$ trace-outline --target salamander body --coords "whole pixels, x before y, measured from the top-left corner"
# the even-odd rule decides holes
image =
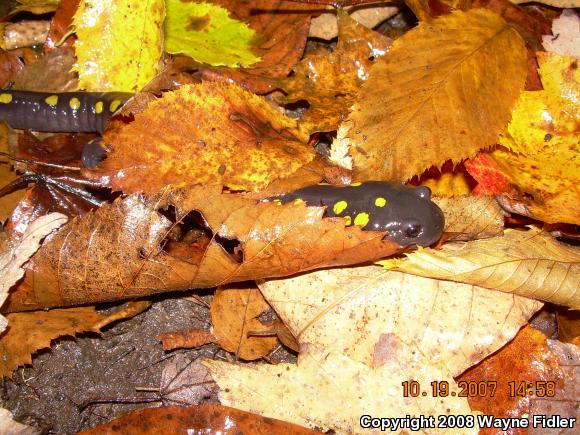
[[[443,232],[444,224],[444,215],[440,208],[431,201],[431,190],[426,187],[411,187],[388,181],[370,181],[362,183],[354,183],[349,186],[337,186],[322,184],[305,187],[296,191],[266,199],[283,204],[293,201],[302,201],[311,206],[326,206],[325,216],[345,218],[347,225],[361,225],[364,230],[381,231],[389,231],[385,238],[405,247],[413,245],[422,246],[429,246],[438,240]]]
[[[0,95],[0,121],[5,121],[13,128],[52,132],[93,132],[102,133],[105,128],[108,118],[133,95],[129,93],[113,92],[97,93],[87,92],[49,93],[25,91],[17,91],[1,90]]]

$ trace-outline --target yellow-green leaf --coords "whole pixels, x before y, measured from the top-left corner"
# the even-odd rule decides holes
[[[184,2],[180,0],[167,0],[167,17],[165,23],[165,50],[172,54],[185,54],[200,62],[216,66],[248,66],[259,61],[261,57],[254,55],[253,50],[259,41],[256,32],[245,24],[229,17],[229,12],[220,6],[204,3]]]
[[[428,23],[423,23],[395,41],[390,51],[373,66],[348,119],[339,130],[336,144],[349,145],[346,150],[352,158],[356,179],[391,179],[406,180],[433,165],[438,166],[450,159],[455,162],[473,156],[481,149],[495,144],[501,131],[509,120],[511,111],[524,84],[526,76],[526,54],[523,41],[519,34],[499,16],[485,9],[474,9],[467,12],[457,11]],[[337,148],[334,160],[340,160],[341,150]]]
[[[72,22],[77,34],[76,46],[77,62],[73,69],[79,73],[79,88],[91,91],[116,91],[137,92],[155,76],[158,71],[162,48],[162,24],[165,12],[164,0],[150,0],[146,2],[139,0],[82,0]]]
[[[531,228],[527,231],[506,230],[504,236],[464,243],[448,243],[439,250],[429,249],[421,249],[410,254],[403,260],[388,260],[379,262],[387,267],[395,266],[397,270],[428,277],[467,283],[491,289],[514,293],[518,295],[568,306],[574,309],[580,309],[580,248],[567,245],[556,241],[551,235],[536,228]]]

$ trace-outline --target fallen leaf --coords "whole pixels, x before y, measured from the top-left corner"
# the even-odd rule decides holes
[[[146,2],[131,0],[84,0],[79,3],[79,7],[73,19],[73,24],[77,38],[75,45],[77,61],[72,69],[79,74],[79,88],[90,91],[138,92],[158,73],[162,47],[161,27],[165,14],[165,4],[163,0],[151,0]]]
[[[17,0],[20,5],[14,8],[11,12],[13,14],[20,12],[29,12],[33,14],[40,15],[46,14],[54,11],[57,7],[60,0]]]
[[[215,392],[216,388],[215,384],[209,375],[207,368],[201,364],[201,360],[197,356],[193,357],[180,353],[174,353],[170,362],[164,366],[160,383],[159,393],[164,403],[184,405],[198,405],[208,400],[216,397]]]
[[[454,173],[443,173],[439,178],[435,179],[431,178],[422,182],[421,184],[430,188],[434,195],[445,197],[465,196],[470,194],[471,192],[466,176],[463,172],[456,172]]]
[[[452,240],[471,240],[487,238],[502,234],[504,227],[504,219],[505,213],[492,197],[478,196],[458,196],[450,198],[443,198],[434,196],[433,201],[443,210],[445,217],[445,225],[444,232],[447,233],[447,241]]]
[[[501,170],[501,169],[494,159],[490,157],[488,153],[480,153],[474,158],[468,160],[464,162],[467,172],[479,183],[472,192],[477,195],[494,195],[503,193],[509,190],[510,185],[508,180]]]
[[[523,205],[528,211],[526,215],[549,223],[562,222],[580,224],[580,157],[578,150],[578,126],[577,119],[580,112],[580,72],[577,59],[545,53],[537,53],[540,64],[540,73],[544,87],[543,91],[523,92],[513,113],[506,133],[501,136],[500,143],[506,148],[498,148],[490,154],[506,178],[522,192],[528,194],[528,199],[522,198]]]
[[[467,283],[567,306],[577,310],[580,306],[580,248],[558,242],[551,235],[531,226],[528,231],[506,230],[504,236],[464,243],[445,244],[440,250],[422,249],[407,255],[404,260],[385,260],[383,264],[394,266],[399,270],[423,276]]]
[[[485,415],[492,415],[497,418],[521,418],[527,416],[533,422],[534,415],[549,413],[535,413],[531,411],[533,402],[551,401],[556,402],[564,398],[561,392],[567,383],[576,383],[573,377],[566,379],[562,363],[568,367],[569,361],[562,361],[552,352],[547,343],[546,336],[531,326],[527,326],[517,334],[514,340],[496,353],[461,375],[457,381],[475,384],[492,381],[496,387],[493,400],[475,395],[469,395],[469,402],[472,409],[480,411]],[[481,433],[486,434],[497,434],[497,429],[493,430],[488,429]],[[561,417],[569,417],[563,412]],[[577,415],[575,412],[569,416]]]
[[[330,53],[325,47],[306,55],[302,61],[294,67],[292,76],[277,81],[287,94],[283,99],[284,102],[308,101],[309,107],[301,121],[304,130],[309,133],[336,130],[341,120],[344,119],[362,84],[368,79],[369,70],[375,59],[384,55],[392,44],[390,39],[361,25],[347,14],[343,9],[337,11],[339,31],[336,49]]]
[[[580,0],[534,0],[534,2],[540,3],[556,7],[557,8],[576,8],[580,7]],[[533,2],[530,0],[509,0],[513,3],[519,4],[523,4]]]
[[[22,424],[13,420],[12,414],[7,410],[3,408],[0,408],[0,432],[9,435],[38,435],[42,432],[40,429]]]
[[[236,434],[250,433],[260,435],[282,434],[295,435],[314,435],[319,433],[289,423],[261,417],[254,414],[215,404],[204,404],[198,406],[182,407],[173,406],[143,409],[138,410],[107,423],[79,433],[79,435],[108,435],[119,434],[132,435],[157,434],[162,426],[164,433],[213,433]]]
[[[558,328],[558,339],[563,342],[571,343],[580,346],[580,311],[576,310],[570,310],[562,309],[557,312],[556,316]]]
[[[395,41],[389,53],[378,61],[371,70],[369,79],[364,84],[346,123],[339,129],[332,160],[341,161],[346,152],[352,158],[356,179],[393,179],[405,181],[433,165],[439,165],[450,159],[455,163],[473,156],[481,149],[494,144],[509,118],[510,112],[525,82],[526,68],[526,54],[523,42],[518,34],[497,15],[481,8],[465,12],[457,11],[428,23],[422,23]]]
[[[151,102],[143,112],[135,115],[135,120],[129,124],[105,132],[104,142],[112,144],[112,150],[105,161],[94,170],[85,172],[88,176],[125,193],[140,192],[153,193],[170,184],[176,187],[194,184],[211,184],[222,183],[235,190],[259,190],[277,178],[285,178],[313,159],[316,153],[306,143],[307,138],[300,133],[294,120],[287,118],[261,98],[237,86],[218,83],[206,83],[199,85],[184,86],[176,91],[165,93],[162,98]]]
[[[162,292],[215,286],[226,283],[276,276],[285,276],[311,269],[371,261],[400,251],[400,245],[382,239],[385,233],[360,230],[359,226],[345,227],[345,220],[340,218],[323,218],[324,208],[292,203],[281,206],[273,202],[261,203],[242,194],[222,194],[221,186],[206,186],[171,190],[167,189],[151,197],[134,194],[73,220],[53,237],[31,261],[25,279],[11,295],[8,311],[132,298]],[[186,256],[182,249],[173,256],[172,246],[189,246]]]
[[[4,303],[8,295],[10,289],[24,274],[24,270],[23,266],[29,259],[39,248],[43,239],[66,222],[68,217],[57,213],[53,213],[39,218],[32,222],[25,233],[20,237],[15,240],[10,240],[8,244],[9,247],[7,251],[0,254],[0,306]],[[6,328],[6,319],[0,316],[0,332]]]
[[[210,311],[214,334],[217,338],[217,344],[227,351],[234,353],[236,357],[246,360],[256,360],[269,354],[277,343],[277,338],[273,336],[267,337],[250,335],[250,334],[269,330],[268,326],[260,321],[259,316],[271,309],[255,285],[240,283],[218,288],[212,301]]]
[[[298,339],[301,350],[297,364],[259,365],[235,365],[217,361],[203,361],[220,387],[220,401],[231,406],[258,411],[263,415],[313,427],[332,429],[340,433],[352,431],[358,424],[361,415],[379,415],[394,418],[415,415],[471,414],[465,398],[447,396],[437,400],[421,395],[412,398],[403,396],[402,382],[413,380],[419,382],[425,392],[434,378],[448,381],[453,388],[457,387],[452,377],[498,348],[513,336],[522,324],[540,306],[536,302],[467,285],[427,279],[396,272],[385,272],[373,266],[359,268],[323,270],[282,280],[271,280],[258,283],[266,298]]]
[[[185,54],[200,62],[216,66],[224,65],[230,67],[247,66],[259,62],[260,58],[252,50],[261,37],[244,23],[231,19],[226,9],[210,3],[192,3],[179,0],[167,0],[166,4],[167,12],[164,25],[165,35],[165,51],[172,54]]]
[[[546,51],[565,56],[567,55],[576,57],[580,57],[580,19],[574,10],[566,9],[562,13],[558,18],[553,20],[552,27],[552,32],[553,36],[545,34],[542,38],[542,43]],[[578,5],[580,8],[580,1]]]
[[[358,7],[346,8],[350,16],[360,24],[365,27],[371,29],[399,12],[400,8],[397,6],[386,6],[379,4],[371,4],[373,3]],[[309,38],[317,38],[326,40],[330,40],[337,37],[339,33],[339,25],[337,22],[337,14],[336,9],[332,7],[312,20],[309,33]]]
[[[75,40],[74,36],[70,35],[70,27],[72,24],[74,15],[77,11],[80,0],[61,0],[50,23],[50,29],[43,47],[46,52],[54,51],[60,46],[74,45]]]
[[[181,331],[169,332],[160,334],[159,339],[162,343],[164,351],[168,351],[181,348],[194,349],[206,344],[212,343],[216,343],[217,339],[211,332],[203,330],[190,330],[186,331]]]

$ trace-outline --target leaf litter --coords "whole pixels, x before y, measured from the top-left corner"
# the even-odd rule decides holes
[[[35,389],[62,395],[58,387],[47,387],[67,368],[83,381],[65,395],[75,398],[65,404],[71,418],[63,422],[50,398],[32,412],[34,425],[47,428],[46,417],[60,433],[96,425],[106,408],[110,417],[134,403],[197,404],[219,397],[222,403],[317,429],[359,433],[358,417],[363,413],[394,416],[487,413],[497,415],[551,410],[536,400],[514,412],[500,403],[485,409],[471,400],[453,396],[439,402],[429,397],[404,400],[400,384],[413,378],[428,386],[436,378],[456,389],[466,368],[484,369],[489,353],[508,351],[507,366],[522,353],[515,342],[505,345],[541,306],[539,299],[577,308],[578,247],[558,242],[538,225],[524,232],[503,226],[524,227],[529,216],[558,225],[558,234],[574,237],[577,195],[573,155],[549,164],[549,153],[574,148],[574,96],[577,90],[572,59],[561,55],[536,53],[555,13],[545,8],[535,12],[500,1],[478,2],[478,8],[455,11],[415,2],[408,3],[422,22],[392,43],[381,34],[361,27],[339,10],[338,44],[303,54],[310,21],[322,8],[313,5],[264,0],[249,6],[216,1],[231,17],[260,35],[251,42],[263,60],[239,69],[214,65],[233,63],[213,51],[214,66],[189,60],[158,75],[136,101],[111,122],[103,140],[107,158],[94,169],[82,171],[83,182],[110,188],[122,196],[92,211],[76,207],[66,209],[71,221],[49,238],[28,264],[24,280],[17,285],[4,309],[14,311],[121,300],[165,292],[235,283],[219,289],[212,300],[181,299],[177,306],[163,300],[144,313],[136,314],[145,301],[110,318],[137,317],[104,329],[104,340],[91,338],[58,341],[71,352],[87,341],[95,344],[90,365],[101,359],[111,361],[85,381],[86,373],[71,368],[59,344],[31,360],[29,356],[61,334],[100,329],[103,315],[92,307],[48,311],[54,318],[33,329],[41,315],[34,312],[8,314],[30,320],[15,324],[13,333],[39,337],[35,345],[17,337],[7,375],[16,365],[32,361],[33,367],[12,372],[10,409],[23,416],[27,373],[33,374]],[[324,209],[297,204],[277,205],[260,199],[323,181],[345,183],[390,177],[430,185],[446,217],[445,233],[438,245],[383,262],[397,271],[374,266],[351,267],[399,253],[399,247],[338,218],[323,218]],[[131,55],[117,56],[119,42],[145,49],[139,53],[162,68],[157,33],[161,10],[128,26],[149,26],[141,36],[128,32],[96,47],[112,57],[95,71],[137,91],[156,74],[147,68],[127,72],[119,75],[118,63],[133,59]],[[6,74],[23,77],[21,89],[60,90],[79,85],[58,62],[67,47],[48,47],[46,56],[23,51],[24,67]],[[161,376],[156,365],[165,366],[165,379],[156,385],[118,384],[111,390],[109,367],[120,365],[134,372],[141,348],[150,351],[146,372]],[[43,208],[35,206],[39,195],[27,194],[10,220],[9,231],[26,227]],[[150,317],[157,316],[156,324],[132,331],[137,343],[123,351],[111,332]],[[338,128],[331,155],[334,161],[353,170],[339,169],[315,154]],[[57,61],[47,84],[37,78],[48,55]],[[559,371],[562,389],[573,379],[552,356],[547,370]],[[547,109],[536,101],[544,102],[554,120],[554,131],[535,121]],[[77,60],[88,54],[82,27],[78,27]],[[189,324],[181,303],[196,306],[197,325]],[[553,354],[573,355],[575,349],[554,340]],[[93,77],[81,78],[81,88],[105,90]],[[542,357],[531,352],[521,361],[522,373]],[[280,349],[279,340],[298,353],[297,363]],[[214,411],[238,420],[245,417],[217,407]],[[561,177],[549,168],[567,168],[572,176]],[[292,104],[306,101],[306,111],[292,110]],[[247,91],[268,92],[278,91],[265,99]],[[567,40],[574,35],[555,21]],[[489,375],[473,372],[474,383],[497,372]],[[143,418],[167,418],[163,410]],[[274,364],[238,362],[260,358]],[[262,297],[248,280],[258,279]],[[552,343],[536,333],[535,343]],[[76,309],[81,313],[79,321],[70,319]],[[540,64],[541,83],[537,78],[536,57]],[[161,326],[168,317],[175,326]]]

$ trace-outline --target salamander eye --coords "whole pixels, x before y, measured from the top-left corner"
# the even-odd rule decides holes
[[[405,230],[405,235],[410,238],[414,238],[418,237],[421,233],[422,231],[422,227],[420,224],[416,223],[410,223]]]

